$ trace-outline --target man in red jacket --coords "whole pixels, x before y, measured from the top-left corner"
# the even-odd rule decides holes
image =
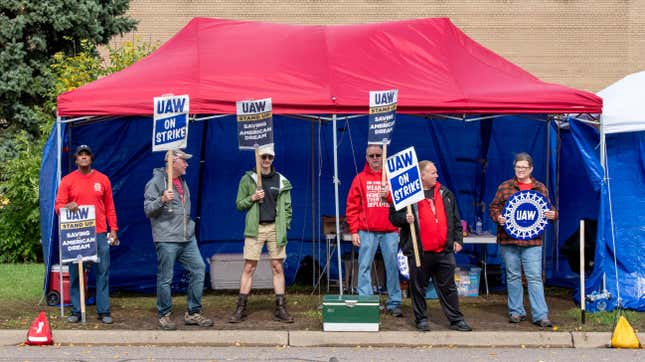
[[[456,263],[454,253],[462,251],[463,237],[459,211],[454,193],[437,181],[438,173],[435,164],[425,159],[418,164],[421,175],[424,194],[424,199],[412,206],[412,212],[408,213],[405,207],[397,212],[394,207],[390,207],[390,219],[394,225],[401,227],[401,242],[403,253],[407,255],[410,268],[410,291],[416,327],[419,331],[430,331],[425,296],[430,277],[435,286],[442,309],[450,323],[450,328],[459,331],[472,331],[471,327],[465,322],[464,317],[459,307],[458,292],[455,281],[455,273]],[[417,246],[420,254],[421,266],[416,268],[413,249],[410,224],[415,224]]]
[[[96,276],[96,311],[101,322],[110,325],[113,321],[110,315],[109,286],[110,246],[118,243],[117,232],[118,228],[116,212],[112,194],[111,184],[107,176],[96,170],[92,169],[92,163],[95,157],[88,145],[79,145],[75,153],[75,162],[78,168],[74,171],[62,178],[57,194],[55,204],[55,210],[58,214],[61,207],[76,211],[80,205],[94,205],[96,221],[96,237],[98,262],[93,263],[92,267]],[[71,323],[78,323],[81,318],[80,296],[78,268],[70,266],[70,295],[72,303],[72,314],[67,320]],[[108,223],[110,228],[109,239],[107,232]]]
[[[388,292],[386,307],[389,313],[396,317],[402,317],[401,305],[401,293],[397,257],[399,238],[397,228],[393,226],[389,220],[389,203],[384,199],[388,192],[387,185],[382,184],[382,163],[383,151],[381,145],[368,145],[366,152],[366,164],[362,172],[356,175],[350,188],[346,204],[346,218],[352,237],[353,246],[359,247],[358,286],[359,295],[373,295],[371,276],[372,263],[376,252],[380,245],[386,272],[386,284]]]

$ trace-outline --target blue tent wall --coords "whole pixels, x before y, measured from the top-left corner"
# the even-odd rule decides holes
[[[619,281],[621,303],[622,307],[641,311],[645,310],[645,271],[642,253],[645,248],[645,215],[642,211],[645,207],[645,191],[642,186],[645,182],[645,132],[615,134],[607,135],[606,139],[608,184],[603,182],[602,170],[599,159],[599,136],[597,131],[572,119],[571,131],[563,140],[563,145],[567,145],[576,159],[569,159],[571,168],[574,172],[566,182],[561,181],[562,196],[568,195],[567,203],[572,215],[570,221],[575,222],[583,218],[598,219],[598,232],[594,259],[595,265],[586,282],[586,295],[603,290],[603,274],[606,278],[606,289],[612,296],[606,305],[607,310],[615,309],[618,301],[617,277]],[[614,245],[612,239],[611,216],[609,211],[613,212],[614,234],[617,268],[614,263]],[[589,311],[597,311],[597,305],[593,303],[587,306]],[[613,207],[609,208],[609,190]],[[579,288],[574,299],[579,302]],[[576,225],[571,225],[571,230],[575,230]]]
[[[481,214],[486,229],[494,231],[494,226],[487,215],[488,206],[500,182],[513,176],[512,161],[517,152],[528,151],[535,159],[535,178],[545,181],[547,123],[528,117],[508,117],[469,122],[436,118],[429,120],[420,117],[399,115],[392,143],[388,148],[389,155],[414,144],[419,158],[434,160],[439,172],[439,181],[455,191],[463,219],[474,225],[476,216]],[[152,153],[150,147],[152,121],[144,117],[126,117],[75,125],[67,132],[63,157],[63,175],[74,169],[70,150],[83,143],[90,144],[97,156],[94,167],[109,176],[112,181],[120,228],[121,245],[112,250],[111,289],[154,291],[156,275],[156,257],[148,221],[142,210],[144,187],[154,167],[163,167],[163,153]],[[244,214],[234,208],[239,178],[254,165],[252,152],[237,150],[235,117],[229,117],[190,123],[188,151],[196,156],[189,161],[187,177],[193,200],[192,216],[201,216],[198,228],[200,248],[205,259],[215,253],[241,252],[242,247]],[[289,236],[288,257],[285,263],[287,282],[292,282],[302,257],[312,254],[312,248],[320,249],[319,243],[312,243],[312,234],[322,238],[319,223],[322,215],[334,215],[332,123],[327,121],[322,122],[274,116],[274,137],[276,144],[276,168],[290,179],[294,187],[292,192],[294,215]],[[338,122],[340,214],[344,214],[346,196],[353,177],[363,169],[367,126],[367,116],[346,120],[341,117]],[[55,165],[55,138],[49,138],[40,178],[47,180],[52,178],[50,171]],[[41,190],[41,215],[48,215],[54,193],[50,186]],[[43,239],[49,250],[57,250],[57,235],[53,231],[50,240],[44,232]],[[54,230],[54,220],[42,218],[42,230]],[[175,276],[175,287],[180,290],[183,285],[181,268]],[[465,263],[477,260],[461,253],[459,261]],[[494,261],[497,255],[496,247],[489,247],[489,255]],[[50,253],[49,264],[57,262],[58,253]],[[201,190],[199,190],[199,160],[202,160]],[[475,247],[469,246],[467,252],[476,253]],[[201,199],[201,209],[197,210],[197,199]],[[310,181],[313,168],[315,184]],[[312,211],[312,188],[315,194]],[[317,223],[312,225],[312,212]]]

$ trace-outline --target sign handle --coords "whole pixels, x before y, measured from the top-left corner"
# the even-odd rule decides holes
[[[410,227],[411,236],[412,238],[413,248],[415,259],[416,267],[419,268],[421,267],[420,257],[417,242],[417,238],[415,224],[411,222]],[[408,213],[412,214],[412,210],[411,205],[407,205],[407,213]]]
[[[169,192],[173,190],[172,179],[172,169],[173,171],[172,164],[173,160],[172,159],[172,151],[168,150],[166,154],[166,162],[167,184],[167,191],[170,191]],[[172,213],[172,207],[170,202],[167,210]]]
[[[261,158],[259,152],[259,148],[255,146],[256,171],[257,179],[257,185],[256,190],[261,190],[262,188],[262,184],[261,163]],[[261,199],[257,201],[260,203],[263,203],[263,199]]]
[[[79,255],[78,264],[79,286],[80,292],[81,314],[82,323],[85,324],[86,322],[86,315],[85,292],[85,278],[83,262]]]
[[[386,183],[387,177],[386,172],[386,168],[387,148],[387,143],[383,143],[382,165],[382,185],[385,185]]]

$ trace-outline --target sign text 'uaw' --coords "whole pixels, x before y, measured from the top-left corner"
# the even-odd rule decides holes
[[[508,235],[516,239],[523,240],[529,240],[537,238],[545,229],[548,222],[544,213],[549,210],[549,204],[547,199],[541,194],[533,190],[525,190],[516,192],[509,198],[505,204],[502,214],[506,221],[503,226]]]
[[[66,208],[61,208],[59,218],[59,239],[62,255],[62,263],[67,263],[74,262],[80,259],[84,261],[97,261],[96,223],[95,220],[95,209],[93,205],[80,205],[76,213]]]
[[[398,94],[398,90],[375,91],[370,91],[369,127],[368,130],[368,144],[389,144],[391,139],[396,119],[396,111]]]
[[[154,98],[154,113],[152,143],[152,151],[163,151],[180,148],[184,148],[187,146],[188,132],[189,100],[189,95],[182,95],[180,96],[166,96]]]
[[[272,102],[271,98],[266,99],[242,101],[236,102],[239,149],[252,149],[273,144]]]
[[[416,153],[414,147],[410,147],[387,158],[386,167],[387,176],[389,183],[393,201],[396,210],[398,210],[421,201],[424,197]]]

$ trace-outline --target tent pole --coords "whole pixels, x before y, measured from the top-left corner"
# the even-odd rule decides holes
[[[56,183],[58,188],[61,179],[62,167],[62,162],[61,155],[62,151],[61,118],[58,114],[56,120],[57,144],[57,164]],[[64,317],[64,300],[63,275],[62,254],[62,248],[60,244],[60,239],[58,243],[59,259],[59,285],[60,303],[60,307],[61,317]]]
[[[585,311],[586,307],[585,304],[585,256],[584,252],[585,234],[585,222],[582,218],[579,223],[580,232],[579,241],[580,248],[579,249],[580,255],[579,259],[580,281],[580,295],[581,317],[581,323],[584,324],[586,323],[585,316]]]
[[[551,146],[551,132],[552,116],[548,116],[546,124],[546,151],[547,153],[545,163],[546,178],[546,182],[547,188],[550,183],[550,173]],[[545,275],[546,273],[546,250],[547,252],[546,243],[548,240],[546,233],[544,233],[543,242],[543,251],[542,255],[543,259],[542,264],[542,270]],[[551,250],[550,254],[551,256],[551,260],[553,260],[553,240],[551,240]]]
[[[315,262],[316,258],[315,248],[316,244],[316,227],[315,229],[316,222],[315,201],[315,143],[314,145],[315,126],[313,120],[310,123],[310,153],[311,171],[310,175],[311,181],[311,221],[312,243],[312,286],[314,286],[315,288],[317,275]]]
[[[333,114],[332,118],[333,124],[333,143],[334,153],[333,151],[334,159],[334,177],[335,207],[335,213],[337,252],[338,273],[339,293],[342,297],[343,293],[343,280],[342,276],[341,253],[341,241],[339,215],[339,193],[338,186],[339,182],[338,175],[338,159],[337,154],[338,150],[337,141],[337,115]],[[329,261],[326,262],[329,264]]]
[[[557,144],[556,152],[555,185],[555,194],[554,196],[555,206],[558,211],[560,208],[559,200],[560,192],[560,179],[561,173],[560,169],[561,149],[561,129],[558,123],[556,123],[557,136],[556,140]],[[559,259],[560,255],[559,246],[559,238],[560,234],[559,231],[560,222],[559,218],[555,220],[555,234],[556,246],[555,250],[556,256],[555,263],[556,261],[556,271],[559,275]]]
[[[601,113],[599,126],[600,130],[600,163],[603,170],[603,184],[606,185],[608,180],[607,181],[608,174],[607,170],[605,156],[606,158],[606,138],[604,120]],[[603,292],[604,294],[606,291],[606,273],[603,272],[602,276]],[[613,225],[610,226],[613,228]],[[600,220],[600,216],[598,219]]]

